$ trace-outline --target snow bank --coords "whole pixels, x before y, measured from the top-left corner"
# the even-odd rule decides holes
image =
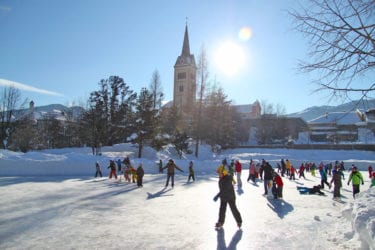
[[[366,192],[361,192],[354,201],[354,202],[349,204],[342,212],[344,216],[348,218],[352,223],[353,230],[358,234],[361,241],[362,241],[363,249],[375,249],[375,205],[375,188],[369,188]]]

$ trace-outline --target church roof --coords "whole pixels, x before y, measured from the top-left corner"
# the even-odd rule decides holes
[[[189,38],[188,33],[188,28],[186,23],[184,37],[184,39],[181,54],[177,59],[175,64],[175,68],[176,66],[180,66],[191,65],[196,66],[194,55],[193,56],[190,52]]]
[[[183,45],[182,49],[181,56],[187,57],[190,56],[190,48],[189,44],[188,29],[187,25],[186,24],[185,31]]]
[[[243,105],[233,105],[237,112],[240,113],[249,113],[251,110],[254,104],[245,104]]]

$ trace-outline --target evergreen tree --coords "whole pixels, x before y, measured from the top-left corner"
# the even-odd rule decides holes
[[[238,119],[239,117],[235,109],[231,107],[231,101],[227,100],[227,97],[224,93],[222,88],[213,89],[207,96],[205,102],[204,114],[202,117],[203,121],[202,124],[203,128],[202,129],[204,137],[202,137],[206,142],[212,146],[219,145],[223,148],[227,148],[232,147],[236,145],[238,141],[238,132],[235,130],[239,128]]]
[[[104,79],[99,82],[100,90],[92,92],[89,99],[89,110],[82,116],[81,129],[87,128],[91,133],[85,133],[85,136],[89,136],[91,138],[86,138],[93,146],[102,144],[105,145],[112,145],[116,143],[124,142],[126,137],[132,132],[130,128],[134,127],[134,113],[133,109],[137,95],[126,84],[123,79],[117,76],[112,76],[105,80]]]
[[[142,156],[142,151],[145,140],[152,140],[155,134],[155,130],[158,126],[158,110],[154,109],[153,104],[153,96],[148,89],[142,88],[137,100],[136,107],[135,131],[137,135],[134,142],[138,143],[139,148],[138,157],[141,158]]]
[[[36,128],[37,128],[36,122],[30,119],[26,116],[19,120],[14,122],[13,127],[13,131],[10,135],[8,144],[10,149],[16,151],[20,151],[25,153],[33,149],[38,149],[41,145],[39,138],[39,134]]]
[[[181,117],[179,113],[178,108],[175,106],[170,107],[172,108],[166,108],[162,110],[161,116],[162,132],[171,135],[175,134],[176,131],[180,129],[181,129]]]
[[[181,133],[178,131],[177,130],[175,134],[173,137],[172,143],[174,146],[178,154],[180,159],[182,158],[182,154],[185,152],[188,152],[188,149],[189,145],[188,140],[189,138],[185,132]]]

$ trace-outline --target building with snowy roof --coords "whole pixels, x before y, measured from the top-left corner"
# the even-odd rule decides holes
[[[309,133],[309,137],[311,142],[328,142],[332,143],[357,142],[367,142],[373,140],[374,136],[375,128],[375,124],[374,120],[368,118],[364,112],[358,111],[346,112],[335,112],[327,113],[312,120],[308,121]]]

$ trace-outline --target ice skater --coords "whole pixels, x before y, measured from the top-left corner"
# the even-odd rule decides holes
[[[219,193],[214,197],[214,201],[217,201],[219,197],[220,198],[220,202],[219,217],[218,221],[215,225],[216,229],[220,229],[224,225],[227,205],[228,203],[239,228],[241,228],[242,224],[242,218],[240,213],[237,208],[235,198],[235,194],[232,182],[232,177],[225,169],[220,173],[219,174]]]
[[[169,184],[169,180],[171,179],[171,183],[172,189],[174,186],[174,181],[175,169],[180,170],[178,171],[185,172],[177,166],[172,159],[170,159],[165,167],[163,167],[163,169],[167,169],[167,178],[165,186],[166,188]]]

